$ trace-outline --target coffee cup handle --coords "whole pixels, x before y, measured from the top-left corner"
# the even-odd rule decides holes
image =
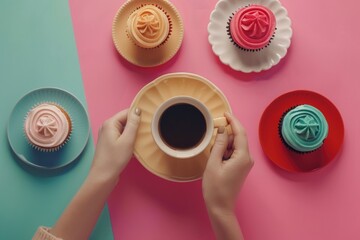
[[[220,117],[213,119],[214,124],[214,128],[218,128],[222,126],[224,126],[229,136],[230,135],[232,134],[232,130],[231,126],[228,122],[226,118],[227,117]]]

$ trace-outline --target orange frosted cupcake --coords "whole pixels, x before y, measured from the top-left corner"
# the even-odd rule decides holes
[[[71,119],[67,112],[63,108],[58,105],[51,103],[43,103],[31,109],[28,113],[26,117],[24,125],[24,129],[25,135],[30,145],[36,149],[42,151],[55,151],[59,149],[66,144],[67,141],[69,140],[72,129],[72,124]]]
[[[129,37],[137,46],[148,49],[157,47],[164,43],[167,39],[170,33],[171,24],[167,15],[164,11],[157,6],[153,5],[144,5],[138,9],[133,12],[129,17],[127,21],[127,28],[126,30]]]

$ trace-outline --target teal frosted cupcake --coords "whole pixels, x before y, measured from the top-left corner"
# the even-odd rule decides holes
[[[313,106],[304,104],[295,107],[286,112],[281,119],[279,125],[279,133],[282,140],[285,145],[290,149],[296,152],[301,153],[307,153],[315,151],[321,147],[328,134],[328,124],[322,112]]]

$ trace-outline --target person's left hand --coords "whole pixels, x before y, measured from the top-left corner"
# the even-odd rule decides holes
[[[126,166],[132,156],[137,130],[140,123],[140,118],[141,112],[139,108],[132,111],[126,109],[116,114],[112,117],[104,122],[99,131],[98,140],[95,151],[95,154],[91,171],[95,171],[97,175],[101,175],[107,178],[117,181],[120,174]]]

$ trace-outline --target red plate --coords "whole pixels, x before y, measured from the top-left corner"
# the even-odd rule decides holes
[[[325,166],[333,160],[339,151],[342,145],[344,137],[344,126],[342,118],[336,107],[325,97],[317,93],[305,90],[296,90],[298,91],[289,92],[276,98],[265,110],[261,118],[259,128],[259,136],[261,145],[266,155],[271,161],[284,170],[291,172],[310,172],[321,168]],[[302,104],[308,104],[313,106],[320,110],[327,120],[329,127],[329,133],[322,147],[314,152],[302,154],[296,153],[288,149],[281,141],[278,130],[278,124],[280,119],[285,111],[294,106]]]

